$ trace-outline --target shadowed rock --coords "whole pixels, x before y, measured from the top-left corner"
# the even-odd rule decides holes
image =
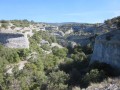
[[[29,42],[27,36],[22,34],[6,33],[0,33],[0,43],[7,47],[12,48],[29,48]]]
[[[116,68],[120,68],[120,30],[116,30],[114,31],[113,31],[103,35],[97,37],[95,41],[94,50],[91,60],[91,63],[95,61],[103,62],[109,64],[114,67]]]

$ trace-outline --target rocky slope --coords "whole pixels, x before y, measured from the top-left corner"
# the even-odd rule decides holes
[[[103,35],[97,37],[95,41],[94,50],[92,57],[91,62],[97,61],[106,63],[112,65],[114,67],[120,68],[120,30],[117,30],[113,31]]]
[[[14,33],[16,34],[12,33],[0,33],[0,43],[1,43],[5,46],[11,48],[29,48],[29,41],[26,35],[20,34],[18,34]]]
[[[31,37],[34,33],[34,32],[42,30],[44,31],[45,27],[49,25],[46,25],[42,23],[32,23],[28,21],[20,20],[13,20],[9,21],[1,20],[0,23],[0,43],[7,47],[12,48],[29,48],[29,39],[28,41],[29,37]]]
[[[87,88],[85,89],[88,90],[120,90],[120,77],[116,77],[118,78],[108,78],[108,79],[103,81],[103,82],[96,84],[98,83],[93,83]]]

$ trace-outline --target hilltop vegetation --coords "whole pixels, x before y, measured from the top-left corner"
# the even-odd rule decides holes
[[[118,28],[119,30],[120,26],[120,16],[116,17],[112,19],[106,20],[105,22],[107,25],[113,27],[111,26]]]

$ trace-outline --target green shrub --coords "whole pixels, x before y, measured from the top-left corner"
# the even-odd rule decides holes
[[[18,52],[18,54],[21,59],[25,59],[28,55],[30,51],[27,49],[18,49],[17,54]]]
[[[26,20],[11,20],[10,22],[17,27],[24,27],[22,28],[27,27],[31,24],[30,23],[29,21],[25,19]]]
[[[49,45],[45,44],[41,46],[42,49],[48,51],[51,49]]]
[[[52,50],[53,54],[61,58],[65,58],[67,55],[68,50],[65,48],[61,48],[56,47],[52,48]]]
[[[7,23],[2,23],[1,26],[1,28],[3,28],[7,29],[9,24]]]
[[[60,60],[57,56],[50,54],[48,56],[47,54],[43,60],[44,64],[44,65],[46,72],[50,70],[52,70],[57,66],[60,61]]]
[[[4,58],[6,60],[11,63],[14,63],[19,61],[20,59],[19,54],[18,56],[17,50],[6,48],[2,48],[0,51],[0,57]]]
[[[98,69],[93,69],[88,73],[86,73],[86,74],[83,78],[81,82],[82,84],[81,83],[82,87],[86,87],[87,86],[91,83],[98,83],[102,81],[103,81],[104,78],[106,78],[105,73],[105,72],[101,70],[100,72]]]
[[[71,58],[75,61],[82,61],[86,59],[86,55],[82,52],[83,53],[71,54]]]
[[[90,70],[93,69],[98,69],[99,71],[102,70],[105,72],[106,76],[119,76],[120,74],[120,70],[115,68],[108,64],[96,61],[94,62],[89,66]]]
[[[69,75],[62,71],[59,71],[55,72],[50,73],[49,77],[48,75],[48,87],[47,85],[48,90],[67,90],[68,85],[65,83],[68,81],[69,77]]]

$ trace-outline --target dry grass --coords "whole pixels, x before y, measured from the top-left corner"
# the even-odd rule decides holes
[[[109,78],[100,83],[91,83],[89,87],[84,90],[105,90],[105,88],[111,86],[109,85],[113,84],[119,87],[120,87],[120,77],[115,77],[117,78]]]

